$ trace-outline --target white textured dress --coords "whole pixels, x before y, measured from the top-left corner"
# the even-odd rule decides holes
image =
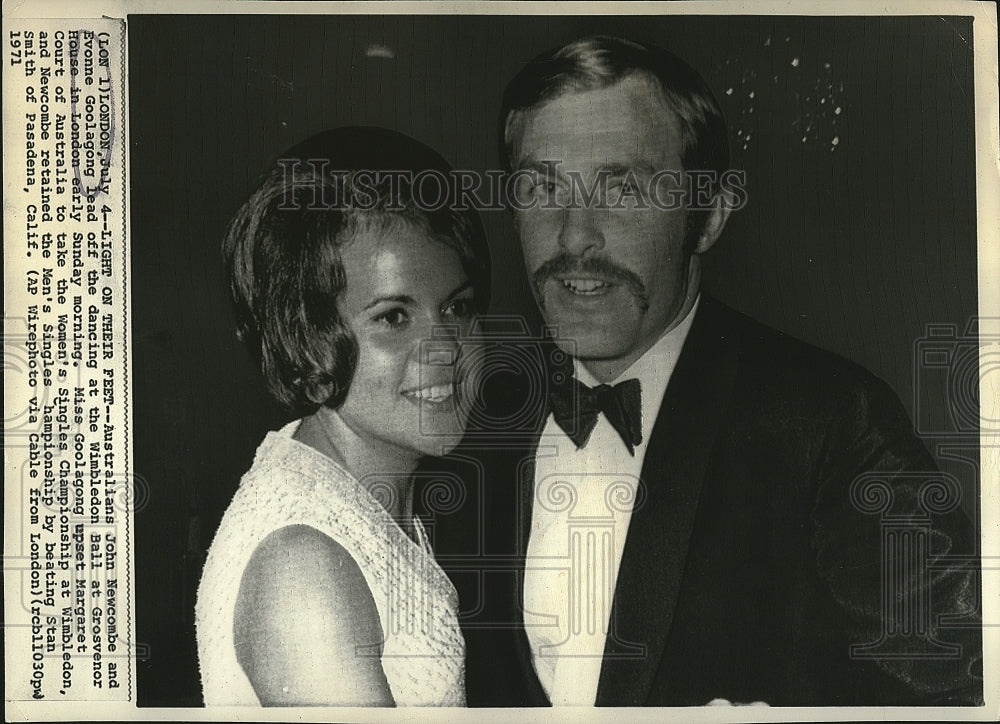
[[[382,506],[358,481],[327,456],[291,438],[299,423],[294,421],[277,432],[270,432],[257,450],[253,466],[243,477],[210,548],[199,587],[196,606],[196,625],[199,663],[205,706],[257,706],[261,705],[236,656],[234,641],[234,613],[242,575],[258,544],[272,532],[290,525],[308,525],[330,537],[347,551],[359,566],[375,601],[384,637],[381,663],[392,694],[398,706],[464,706],[464,641],[457,622],[457,593],[435,560],[418,521],[420,544],[410,539]]]

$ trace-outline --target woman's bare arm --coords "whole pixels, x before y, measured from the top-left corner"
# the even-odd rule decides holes
[[[237,601],[234,626],[236,655],[263,705],[393,706],[394,702],[381,665],[382,628],[374,599],[356,562],[342,546],[314,528],[298,524],[275,531],[261,542],[244,572]]]

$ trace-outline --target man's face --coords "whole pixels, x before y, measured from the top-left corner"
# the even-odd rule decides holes
[[[559,327],[560,337],[575,341],[577,357],[606,370],[622,371],[676,324],[693,302],[698,279],[690,279],[685,247],[685,204],[643,203],[634,196],[647,197],[647,182],[659,171],[682,172],[680,131],[673,113],[667,109],[657,88],[642,76],[632,76],[608,88],[565,95],[525,113],[513,147],[514,171],[523,170],[517,188],[520,202],[535,201],[533,208],[514,211],[527,271],[546,322]],[[568,204],[574,174],[591,190],[602,179],[609,193],[603,209],[585,204],[580,194]],[[655,188],[659,200],[670,199],[671,180],[661,174]],[[638,180],[638,189],[623,184]]]

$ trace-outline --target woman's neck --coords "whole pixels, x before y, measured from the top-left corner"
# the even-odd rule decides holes
[[[343,467],[363,485],[400,524],[409,525],[412,514],[413,482],[412,474],[419,462],[419,453],[360,434],[349,426],[335,411],[321,406],[317,411],[303,420],[293,437],[326,455]]]

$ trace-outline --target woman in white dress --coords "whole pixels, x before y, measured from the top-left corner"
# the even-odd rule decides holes
[[[422,456],[448,453],[463,435],[470,402],[458,341],[486,301],[489,265],[481,227],[475,214],[440,207],[438,189],[426,201],[420,193],[449,178],[447,164],[432,150],[401,134],[375,128],[343,128],[319,134],[286,152],[233,219],[223,248],[242,337],[257,357],[272,394],[302,417],[264,438],[213,540],[199,587],[195,619],[205,705],[340,705],[345,706],[464,705],[464,643],[458,624],[456,590],[434,560],[421,523],[412,515],[413,472]],[[422,184],[431,169],[437,181]]]

